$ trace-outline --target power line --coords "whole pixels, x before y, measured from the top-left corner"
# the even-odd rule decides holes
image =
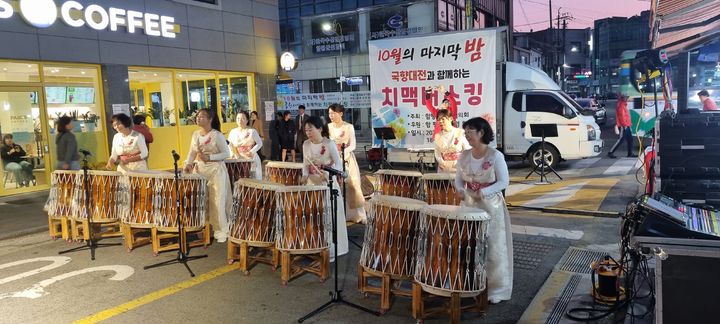
[[[529,20],[526,14],[523,4],[522,0],[521,2],[519,2],[522,13],[525,18],[525,21],[529,21]]]
[[[518,27],[534,25],[538,24],[545,23],[549,22],[551,20],[542,20],[544,21],[540,21],[531,23],[516,25],[514,25],[514,27]],[[554,18],[553,20],[555,20]]]

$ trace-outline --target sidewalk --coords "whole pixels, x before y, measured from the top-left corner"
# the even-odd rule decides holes
[[[37,192],[15,195],[0,198],[0,240],[17,237],[37,232],[47,231],[48,226],[47,219],[47,214],[43,209],[45,203],[48,195],[49,190],[45,190]]]

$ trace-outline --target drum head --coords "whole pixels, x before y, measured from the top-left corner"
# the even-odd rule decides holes
[[[271,182],[263,180],[250,179],[244,178],[240,178],[236,183],[238,186],[254,188],[256,189],[276,191],[284,186]]]
[[[304,168],[302,163],[286,162],[271,161],[266,164],[266,167],[270,168],[287,169],[300,169]]]
[[[107,176],[118,176],[123,175],[119,172],[115,171],[95,170],[88,170],[88,174],[92,175]],[[83,171],[77,171],[81,174],[82,174]]]
[[[277,192],[281,193],[288,192],[294,192],[313,191],[317,191],[328,190],[328,186],[306,185],[301,185],[299,186],[278,186],[281,187],[277,189]]]
[[[422,175],[422,179],[427,181],[444,180],[454,181],[456,174],[454,173],[429,173]]]
[[[485,221],[490,220],[490,215],[485,211],[481,209],[462,206],[446,205],[427,205],[422,211],[423,214],[432,216],[434,217],[458,220]]]
[[[375,203],[375,204],[387,207],[404,210],[413,211],[419,211],[423,209],[427,204],[426,202],[414,199],[402,197],[394,196],[379,195],[372,198],[371,202]]]
[[[396,176],[413,177],[420,178],[424,175],[422,173],[415,171],[406,171],[387,169],[381,169],[383,170],[379,170],[375,173],[378,175],[389,175]]]

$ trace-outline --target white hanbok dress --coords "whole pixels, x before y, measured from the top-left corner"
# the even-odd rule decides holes
[[[257,153],[262,147],[263,143],[257,131],[252,128],[242,128],[238,127],[231,130],[228,136],[228,140],[232,149],[233,158],[240,159],[249,159],[253,160],[253,164],[251,170],[254,174],[255,179],[262,180],[262,166],[260,158]]]
[[[458,160],[455,184],[457,192],[465,192],[465,199],[460,205],[483,209],[491,216],[488,228],[487,279],[488,299],[498,301],[511,299],[513,283],[513,255],[511,225],[509,215],[502,192],[509,184],[508,170],[502,153],[489,146],[485,156],[479,159],[475,159],[470,150],[463,152]]]
[[[224,160],[230,156],[230,152],[224,136],[221,132],[213,129],[209,133],[202,135],[200,130],[194,132],[191,139],[190,148],[186,162],[186,164],[194,162],[195,166],[193,172],[204,176],[208,181],[208,205],[207,213],[209,222],[214,228],[214,235],[216,239],[221,240],[225,239],[229,230],[228,225],[229,214],[231,213],[232,199],[231,186],[228,173],[225,165]],[[199,159],[197,154],[209,154],[210,161],[204,162]]]
[[[345,155],[347,179],[345,179],[346,183],[346,191],[344,194],[347,201],[347,220],[358,223],[365,222],[367,217],[364,205],[365,201],[361,187],[361,177],[359,167],[354,152],[356,145],[355,131],[353,125],[344,121],[340,127],[331,122],[328,127],[329,129],[330,139],[338,145],[338,153],[341,148],[341,144],[345,144]]]
[[[124,174],[133,171],[143,171],[148,170],[148,168],[146,160],[148,156],[148,150],[146,145],[144,136],[140,133],[136,131],[132,131],[126,136],[121,133],[114,134],[110,158],[113,160],[118,162],[117,171]],[[141,160],[125,164],[119,163],[122,156],[128,156],[139,155]]]
[[[307,180],[307,185],[327,185],[328,181],[329,173],[319,168],[322,166],[328,166],[340,171],[342,167],[342,162],[338,152],[336,143],[324,137],[320,144],[313,144],[310,140],[306,140],[303,144],[303,167],[302,174]],[[349,250],[349,244],[344,209],[341,204],[338,204],[336,221],[337,226],[338,248],[338,256],[347,254]],[[333,181],[333,188],[339,191],[338,202],[341,202],[343,198],[337,181]],[[334,249],[331,243],[330,252],[332,258]]]
[[[454,127],[449,131],[441,130],[434,138],[435,153],[434,153],[437,164],[437,173],[452,173],[456,172],[456,164],[461,152],[471,148],[465,136],[464,130]]]

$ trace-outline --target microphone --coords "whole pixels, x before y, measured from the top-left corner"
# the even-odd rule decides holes
[[[172,155],[175,161],[178,161],[180,158],[179,154],[174,150],[172,150]]]
[[[79,152],[87,156],[92,156],[92,153],[89,151],[85,149],[79,149]]]
[[[347,178],[347,174],[345,172],[341,171],[338,170],[328,166],[322,165],[320,168],[325,171],[329,172],[331,174],[329,175],[334,175],[342,178],[345,179]]]

